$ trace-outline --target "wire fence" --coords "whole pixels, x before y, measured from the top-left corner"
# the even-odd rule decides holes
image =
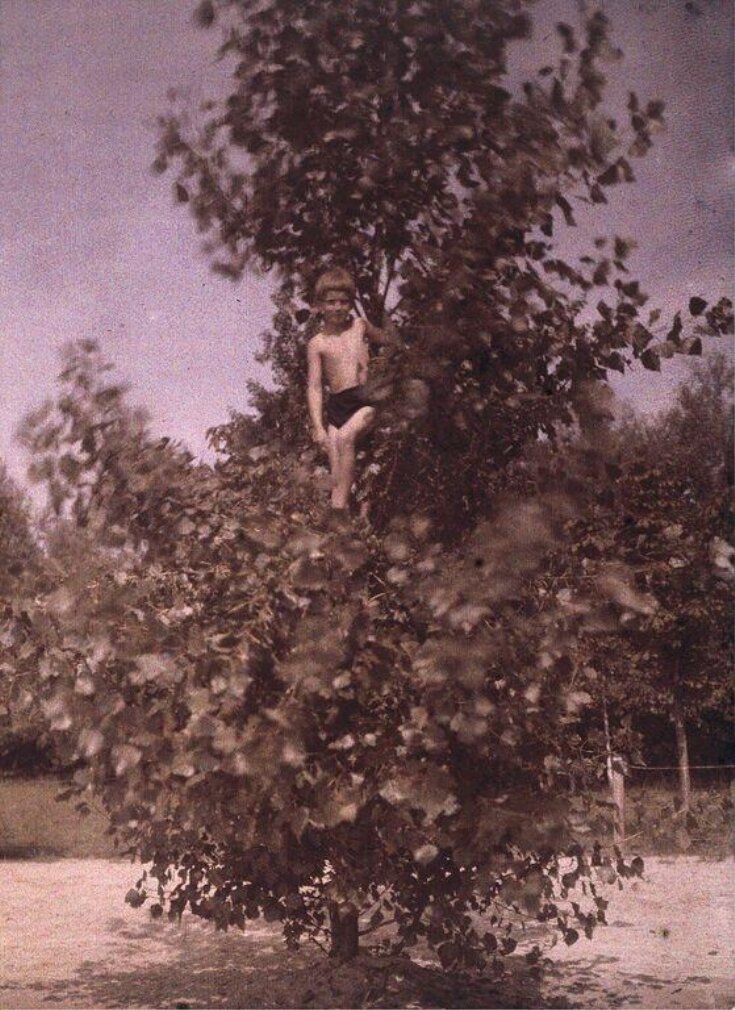
[[[618,755],[612,755],[608,765],[610,796],[614,809],[612,829],[613,839],[618,845],[638,844],[646,840],[655,844],[673,844],[679,850],[688,850],[692,844],[710,844],[719,835],[727,835],[732,801],[728,796],[735,784],[735,764],[725,763],[688,765],[689,789],[683,791],[679,765],[646,765],[627,762]],[[692,819],[690,815],[695,809],[698,815]]]
[[[644,765],[628,763],[625,768],[627,786],[634,789],[659,788],[674,790],[678,789],[680,772],[678,765]],[[688,767],[692,789],[705,789],[726,787],[734,780],[735,764],[693,764]]]
[[[648,765],[628,764],[628,768],[649,771],[667,771],[672,770],[679,771],[679,765]],[[689,765],[689,770],[714,769],[735,769],[735,764],[710,764],[706,765]]]

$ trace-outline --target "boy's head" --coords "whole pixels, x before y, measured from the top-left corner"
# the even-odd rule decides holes
[[[327,321],[339,322],[348,315],[353,306],[356,290],[353,278],[348,271],[342,268],[335,268],[322,273],[315,284],[315,305]]]
[[[316,282],[315,289],[315,299],[317,303],[322,302],[329,291],[337,291],[348,297],[350,304],[354,301],[356,290],[354,281],[351,274],[344,268],[338,267],[326,271],[320,275]]]

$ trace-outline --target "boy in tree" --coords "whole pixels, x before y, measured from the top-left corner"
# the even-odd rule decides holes
[[[322,318],[322,328],[309,342],[307,350],[308,370],[307,401],[315,439],[328,453],[332,480],[331,505],[334,510],[345,513],[354,476],[356,442],[374,421],[375,409],[368,401],[364,387],[367,377],[369,357],[368,340],[381,340],[382,332],[363,319],[351,317],[355,295],[355,285],[350,273],[338,267],[321,274],[314,289],[316,307]],[[325,378],[330,389],[324,404],[322,383]]]

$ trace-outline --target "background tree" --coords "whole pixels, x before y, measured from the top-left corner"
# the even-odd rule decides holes
[[[721,353],[705,360],[679,388],[675,405],[650,421],[633,417],[605,434],[604,458],[608,477],[590,508],[575,521],[567,542],[542,570],[536,588],[541,593],[584,599],[590,581],[604,581],[627,611],[630,627],[612,638],[591,639],[587,661],[596,672],[591,691],[602,704],[609,706],[616,733],[616,749],[622,753],[645,752],[646,740],[636,746],[629,733],[634,719],[653,713],[667,717],[675,729],[679,757],[682,806],[688,807],[690,794],[686,723],[699,725],[710,715],[728,721],[731,712],[732,608],[732,365]],[[565,467],[563,454],[542,449],[538,466],[530,469],[526,478],[535,481],[552,467]],[[602,752],[601,733],[587,733],[587,744]]]
[[[668,716],[675,729],[679,760],[681,801],[685,810],[690,805],[690,781],[686,723],[700,725],[709,712],[728,720],[732,710],[731,672],[733,655],[732,561],[733,513],[732,489],[733,371],[729,360],[721,354],[706,361],[679,390],[676,405],[649,425],[621,433],[624,447],[619,492],[620,520],[617,545],[622,557],[637,568],[641,582],[657,597],[661,608],[636,631],[630,668],[635,671],[635,690],[626,703]]]
[[[37,740],[43,729],[40,719],[14,718],[13,705],[17,682],[14,654],[15,639],[4,622],[33,585],[42,567],[42,555],[29,503],[10,475],[4,463],[0,464],[0,760],[11,765],[38,758]]]
[[[33,530],[29,503],[9,474],[5,464],[0,461],[0,580],[0,591],[7,594],[13,586],[34,563],[38,559],[39,549]]]

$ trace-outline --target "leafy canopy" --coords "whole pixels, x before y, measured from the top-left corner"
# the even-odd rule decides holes
[[[604,237],[577,263],[567,263],[553,251],[557,229],[573,226],[575,203],[604,205],[606,188],[634,181],[633,160],[645,154],[662,123],[663,103],[631,97],[621,122],[603,108],[604,66],[621,55],[611,44],[607,19],[598,11],[578,30],[559,24],[559,58],[522,85],[512,86],[506,76],[508,48],[531,33],[530,5],[512,0],[352,1],[346,4],[222,0],[199,7],[200,23],[222,28],[221,56],[233,73],[227,94],[193,114],[187,109],[162,117],[157,170],[176,169],[175,194],[194,216],[215,270],[237,279],[246,267],[273,272],[279,285],[276,318],[261,358],[273,366],[277,391],[256,391],[263,422],[289,443],[303,439],[307,421],[303,402],[305,301],[317,272],[337,261],[355,274],[361,309],[378,324],[389,320],[394,334],[374,361],[384,426],[364,495],[379,526],[407,508],[432,509],[447,529],[462,529],[497,489],[497,473],[528,444],[570,422],[585,385],[638,356],[648,368],[660,367],[653,331],[656,315],[640,317],[647,297],[625,267],[631,240]],[[702,345],[676,318],[663,352],[697,353]],[[718,333],[725,308],[718,314],[696,299],[695,313],[709,333]],[[597,320],[582,323],[580,309],[597,299]],[[414,462],[403,448],[409,426]]]

